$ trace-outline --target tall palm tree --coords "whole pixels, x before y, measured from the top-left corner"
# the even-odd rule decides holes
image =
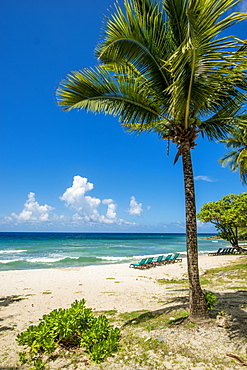
[[[240,126],[234,130],[228,138],[220,141],[225,143],[226,148],[230,148],[235,149],[226,153],[220,160],[220,164],[224,167],[228,167],[231,171],[235,172],[239,169],[240,174],[240,178],[243,184],[247,185],[247,126]]]
[[[166,139],[176,144],[178,150],[175,161],[181,156],[183,165],[186,213],[186,234],[188,273],[190,288],[190,318],[194,321],[200,321],[208,318],[207,308],[199,280],[195,198],[191,151],[199,134],[210,139],[224,139],[234,125],[238,124],[240,112],[245,103],[247,46],[246,42],[234,37],[219,37],[220,33],[232,25],[246,18],[246,14],[239,13],[223,16],[231,7],[241,0],[123,0],[123,7],[116,3],[113,13],[106,17],[102,37],[95,51],[100,63],[96,67],[70,73],[60,84],[57,90],[57,102],[65,110],[82,109],[96,113],[101,112],[119,117],[120,123],[130,132],[156,132],[161,139]],[[242,114],[240,119],[247,118]]]

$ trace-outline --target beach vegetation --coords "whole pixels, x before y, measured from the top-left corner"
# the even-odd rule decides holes
[[[20,363],[32,363],[36,370],[45,368],[42,358],[43,355],[51,356],[58,347],[68,349],[84,348],[89,357],[92,362],[100,363],[107,357],[117,350],[120,337],[120,330],[111,326],[106,316],[102,315],[95,317],[92,312],[92,309],[85,307],[85,299],[72,303],[71,307],[67,309],[58,309],[54,310],[48,314],[43,316],[38,325],[32,325],[26,330],[17,335],[17,340],[19,345],[26,346],[27,350],[19,353]]]
[[[166,140],[169,148],[171,142],[178,148],[174,163],[182,159],[185,193],[187,258],[190,289],[190,318],[194,321],[203,321],[208,318],[208,311],[199,278],[196,213],[193,169],[190,151],[196,147],[196,140],[199,135],[214,140],[224,139],[238,124],[247,122],[247,115],[245,111],[247,82],[246,75],[247,52],[246,41],[234,36],[227,36],[225,32],[230,27],[247,18],[246,13],[234,12],[230,14],[229,10],[241,0],[225,0],[125,0],[122,7],[117,1],[113,13],[106,17],[101,39],[96,49],[96,54],[99,64],[95,67],[69,73],[61,82],[56,93],[58,105],[67,111],[75,109],[118,116],[120,122],[127,132],[139,134],[144,133],[156,133],[161,140]]]
[[[239,228],[247,228],[247,192],[236,195],[234,194],[230,194],[217,201],[213,202],[204,203],[200,211],[197,215],[198,219],[203,222],[210,222],[215,225],[216,228],[219,232],[218,236],[224,239],[229,241],[233,247],[237,249],[239,252],[243,252],[245,250],[239,246],[239,234],[238,232]]]
[[[214,307],[214,306],[218,300],[215,294],[211,292],[207,291],[208,292],[204,292],[204,295],[208,309],[208,310],[212,310]]]

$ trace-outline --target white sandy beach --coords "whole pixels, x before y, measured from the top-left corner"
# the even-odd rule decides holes
[[[150,307],[150,294],[165,294],[164,287],[155,283],[156,279],[166,278],[169,279],[179,279],[186,276],[187,272],[187,262],[185,257],[181,263],[171,264],[144,270],[129,268],[129,264],[116,264],[63,269],[46,269],[7,271],[0,273],[1,282],[0,291],[0,298],[7,297],[18,296],[27,298],[22,303],[19,314],[23,315],[27,314],[27,321],[33,320],[43,314],[55,308],[61,307],[66,308],[76,299],[86,298],[87,306],[99,310],[103,310],[116,309],[121,312],[141,309],[146,308],[155,309],[158,307]],[[203,256],[199,256],[199,268],[201,272],[210,268],[219,267],[238,259],[238,255],[215,256],[217,257]],[[11,308],[9,305],[8,312]]]
[[[43,314],[47,313],[56,308],[68,308],[73,301],[85,298],[86,306],[98,310],[110,310],[114,309],[120,312],[124,312],[144,309],[149,310],[157,310],[163,307],[154,297],[165,299],[167,287],[157,283],[157,279],[165,278],[172,279],[181,278],[187,274],[186,257],[181,263],[159,266],[147,270],[131,269],[128,264],[120,264],[63,269],[7,271],[0,273],[0,309],[1,313],[0,326],[0,338],[1,344],[0,355],[6,358],[4,365],[15,366],[17,346],[15,340],[17,334],[25,329],[32,323],[36,324]],[[242,257],[236,255],[215,256],[217,257],[199,256],[199,265],[201,273],[210,268],[223,266]]]

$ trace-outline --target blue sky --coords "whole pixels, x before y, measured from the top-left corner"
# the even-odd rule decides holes
[[[51,0],[46,2],[39,0],[1,0],[0,35],[0,102],[1,132],[0,141],[0,231],[21,231],[144,232],[184,232],[184,191],[181,161],[172,166],[176,150],[172,146],[169,157],[166,156],[166,144],[154,135],[133,136],[124,132],[116,118],[82,112],[62,112],[55,102],[55,91],[61,79],[71,71],[95,65],[94,49],[99,39],[103,16],[113,4],[114,0],[94,0],[90,2],[83,0]],[[224,145],[198,138],[196,148],[192,151],[198,212],[203,203],[217,200],[230,193],[238,194],[247,190],[239,181],[239,173],[231,173],[228,169],[220,167],[218,160],[225,152]],[[244,40],[247,26],[245,20],[230,31]],[[199,224],[198,232],[215,231],[211,226]],[[246,3],[242,2],[237,8],[246,11]]]

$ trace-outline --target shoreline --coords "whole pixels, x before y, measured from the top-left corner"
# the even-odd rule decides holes
[[[171,288],[158,283],[157,280],[163,278],[171,280],[185,278],[187,273],[187,258],[183,258],[181,263],[159,266],[145,270],[129,268],[129,264],[116,264],[70,268],[41,269],[6,271],[0,272],[1,283],[0,288],[0,307],[1,315],[0,338],[3,344],[0,348],[0,357],[7,353],[6,366],[15,366],[18,361],[17,353],[19,349],[15,339],[17,334],[26,329],[32,324],[37,324],[42,316],[57,308],[68,308],[76,300],[86,299],[86,306],[98,311],[115,310],[120,313],[142,310],[148,310],[152,311],[162,309],[163,303],[171,293]],[[242,255],[224,255],[215,257],[207,256],[199,256],[199,266],[200,274],[204,275],[207,269],[220,267],[236,261],[241,260]],[[187,289],[184,294],[188,294]]]
[[[78,269],[86,267],[96,267],[116,265],[129,264],[133,262],[137,262],[144,258],[148,258],[153,257],[157,259],[159,255],[163,254],[165,258],[165,255],[179,253],[179,257],[183,259],[187,259],[187,253],[186,248],[185,250],[172,252],[144,254],[142,255],[138,255],[131,257],[125,257],[127,256],[119,257],[98,257],[102,261],[97,263],[87,263],[85,264],[82,262],[78,264],[66,265],[68,264],[61,264],[57,266],[33,266],[31,265],[25,268],[6,268],[0,269],[0,273],[4,272],[8,272],[35,270],[39,270],[62,269]],[[198,257],[204,257],[208,255],[208,253],[217,252],[218,248],[213,249],[198,250]],[[238,245],[243,248],[247,246],[247,243],[243,244]],[[232,245],[226,245],[221,248],[230,248]],[[70,257],[62,258],[61,259],[62,262],[65,259]],[[34,263],[39,263],[39,261],[34,261]],[[4,264],[5,262],[3,259],[2,263]],[[246,251],[247,253],[247,248]],[[73,261],[73,256],[72,259]]]

